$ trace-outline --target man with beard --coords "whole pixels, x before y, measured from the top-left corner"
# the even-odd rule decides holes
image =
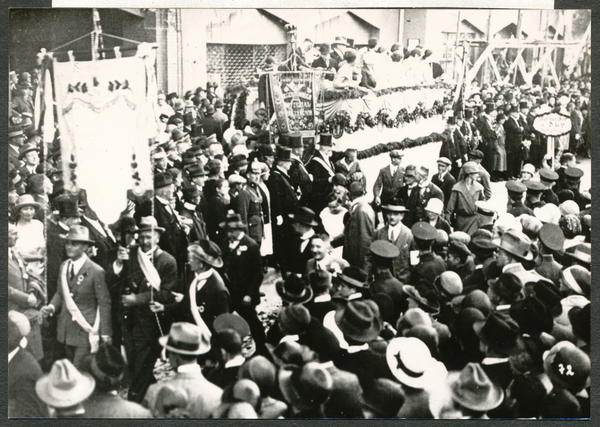
[[[131,382],[128,393],[128,400],[141,403],[149,386],[157,381],[153,373],[154,364],[162,351],[158,339],[168,328],[167,322],[161,322],[162,315],[153,313],[149,307],[155,302],[165,305],[175,301],[173,293],[176,289],[177,279],[177,264],[174,257],[158,247],[164,228],[159,227],[154,217],[143,217],[137,230],[137,244],[128,248],[118,247],[117,258],[108,272],[108,283],[119,288],[121,296],[121,310],[123,314],[122,335],[130,372]]]

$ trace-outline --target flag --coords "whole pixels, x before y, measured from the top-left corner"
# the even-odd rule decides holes
[[[46,69],[45,73],[44,86],[44,107],[45,109],[43,123],[43,142],[47,144],[51,144],[54,139],[55,130],[54,123],[55,120],[54,115],[54,107],[52,83],[51,77],[49,69]]]

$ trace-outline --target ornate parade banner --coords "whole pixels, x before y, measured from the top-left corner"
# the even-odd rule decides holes
[[[89,202],[102,221],[109,223],[116,221],[127,203],[127,190],[133,189],[134,193],[141,194],[152,187],[152,179],[148,139],[156,135],[158,130],[153,109],[156,92],[153,67],[148,62],[153,60],[147,56],[84,62],[75,61],[60,63],[53,61],[58,119],[60,129],[63,178],[65,189],[75,193],[81,188],[86,189]]]
[[[269,80],[276,117],[279,130],[282,134],[307,131],[313,134],[315,127],[315,100],[313,72],[283,72],[269,74]]]

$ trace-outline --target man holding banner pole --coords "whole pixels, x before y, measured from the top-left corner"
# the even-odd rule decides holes
[[[119,248],[116,260],[111,267],[108,274],[108,281],[111,286],[118,286],[121,292],[123,341],[130,371],[131,383],[128,394],[128,400],[141,403],[149,386],[156,382],[153,369],[162,349],[157,339],[169,328],[168,320],[162,318],[163,314],[151,312],[151,304],[155,301],[165,305],[176,301],[172,292],[176,290],[177,276],[177,265],[175,257],[157,247],[164,229],[158,226],[155,217],[142,217],[137,231],[137,244],[128,248]]]

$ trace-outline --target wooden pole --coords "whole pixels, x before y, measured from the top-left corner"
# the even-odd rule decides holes
[[[404,9],[400,9],[399,12],[399,18],[398,39],[398,43],[400,43],[404,48],[404,19],[405,13]]]
[[[517,32],[516,36],[517,42],[520,42],[521,38],[522,13],[521,10],[518,10],[518,16],[516,32]],[[512,84],[515,85],[518,71],[518,67],[515,67],[513,73],[512,80]],[[516,63],[518,57],[515,57],[513,61]],[[520,54],[518,51],[518,55]]]
[[[456,78],[456,58],[457,50],[459,45],[460,27],[460,22],[461,12],[459,9],[457,19],[457,27],[455,45],[453,57],[453,77]]]

